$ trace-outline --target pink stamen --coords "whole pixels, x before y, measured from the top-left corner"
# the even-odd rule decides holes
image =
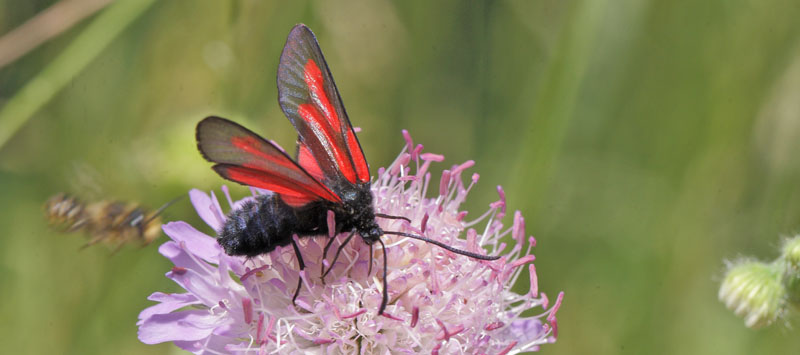
[[[353,127],[353,131],[356,133],[360,133],[362,130],[362,128],[360,127]]]
[[[502,207],[502,213],[505,214],[506,210],[506,196],[502,186],[498,185],[497,187],[497,191],[501,201],[503,202]]]
[[[174,266],[171,270],[171,272],[175,275],[182,275],[186,274],[188,270],[186,268],[182,267]]]
[[[534,264],[530,264],[532,265],[529,265],[529,276],[530,290],[529,292],[532,297],[538,297],[538,276],[536,272],[536,269]]]
[[[535,260],[535,256],[531,254],[530,254],[516,260],[509,265],[512,269],[520,266],[533,261]]]
[[[478,247],[477,242],[477,231],[474,229],[470,228],[467,232],[467,250],[469,251],[473,251],[477,250]]]
[[[505,355],[509,353],[517,344],[517,341],[514,341],[511,343],[501,351],[498,355]]]
[[[256,333],[256,341],[255,339],[256,344],[261,344],[261,340],[262,328],[264,325],[264,315],[263,313],[259,313],[258,324],[257,322]]]
[[[408,152],[411,152],[413,148],[413,142],[412,138],[407,130],[403,129],[402,132],[403,137],[406,142],[406,148]]]
[[[545,309],[549,308],[549,300],[546,294],[547,293],[542,292],[541,295],[541,299],[542,307]]]
[[[410,324],[411,329],[412,328],[414,328],[418,322],[419,318],[419,307],[415,306],[414,305],[412,312],[412,316]]]
[[[418,179],[419,178],[415,175],[408,175],[410,176],[406,176],[400,177],[397,179],[400,181],[417,181]]]
[[[245,323],[249,324],[252,322],[253,318],[253,313],[252,300],[249,298],[243,298],[242,301],[242,307],[244,315],[245,321]]]
[[[521,244],[523,241],[525,229],[525,222],[520,211],[515,211],[512,232],[512,238]]]
[[[531,246],[531,247],[535,247],[536,245],[536,240],[533,236],[529,236],[529,237],[528,241]]]
[[[456,220],[460,222],[464,220],[468,213],[467,211],[461,211],[457,214],[456,219]]]
[[[473,183],[477,183],[480,177],[481,176],[477,173],[474,173],[472,176],[472,181]]]
[[[447,196],[447,192],[450,184],[451,175],[449,170],[444,170],[441,177],[440,182],[439,190],[439,195],[443,197]]]
[[[440,348],[441,350],[442,343],[439,343],[432,349],[431,354],[434,355],[438,355],[439,353]]]
[[[392,315],[389,313],[385,311],[384,311],[382,315],[382,316],[393,320],[400,321],[402,322],[404,320],[402,319]]]
[[[248,278],[255,274],[267,269],[271,266],[269,265],[264,265],[257,268],[248,271],[239,278],[243,282]]]
[[[452,173],[454,176],[458,176],[465,170],[474,166],[475,162],[473,160],[469,160],[464,163],[458,166],[453,169]]]
[[[424,153],[420,155],[420,156],[422,160],[436,162],[443,162],[445,158],[443,155],[431,153]]]
[[[390,172],[389,170],[390,175],[398,175],[403,166],[407,165],[410,160],[411,160],[411,155],[408,153],[403,153],[394,165],[392,166]]]
[[[333,211],[329,210],[327,212],[327,220],[328,234],[329,238],[334,238],[335,234],[335,215]]]
[[[445,330],[445,334],[442,336],[437,336],[436,340],[448,340],[452,337],[464,331],[465,327],[463,325],[459,325],[450,331]]]
[[[321,345],[330,344],[335,342],[335,340],[323,338],[316,338],[313,340],[314,344]]]
[[[226,304],[222,301],[219,301],[218,304],[222,309],[228,310],[228,308]]]
[[[273,341],[275,341],[275,338],[271,334],[275,324],[276,324],[277,318],[271,315],[269,319],[269,322],[266,329],[265,333],[269,338],[270,336]],[[262,341],[266,342],[266,338]]]
[[[550,313],[547,318],[548,322],[552,324],[553,331],[553,335],[557,338],[557,324],[556,313],[560,307],[564,296],[564,292],[562,291],[561,291],[558,296],[556,301]]]
[[[419,156],[420,154],[423,149],[423,145],[422,144],[418,144],[414,149],[411,154],[411,158],[412,160],[416,160]]]
[[[362,309],[351,314],[342,316],[341,319],[345,319],[354,318],[358,316],[367,312],[367,310],[362,308]]]
[[[421,222],[421,224],[420,231],[424,234],[426,230],[428,219],[429,221],[429,217],[428,213],[425,213]]]
[[[497,322],[493,322],[488,324],[483,328],[487,331],[490,331],[498,329],[506,325],[505,324],[505,323],[499,321],[495,321]]]

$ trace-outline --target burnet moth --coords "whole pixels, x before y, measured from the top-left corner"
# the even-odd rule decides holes
[[[305,267],[300,250],[293,237],[328,236],[328,212],[332,210],[335,220],[335,234],[349,232],[325,275],[331,270],[342,248],[357,234],[372,249],[372,243],[380,243],[383,249],[383,294],[378,314],[383,314],[388,302],[386,251],[381,237],[386,233],[425,241],[455,253],[482,260],[496,260],[500,256],[488,256],[457,249],[423,236],[394,231],[383,231],[375,218],[409,219],[404,217],[377,214],[373,207],[369,167],[314,34],[304,24],[298,24],[291,30],[281,55],[277,77],[278,96],[281,108],[298,132],[296,161],[277,146],[238,124],[219,117],[207,117],[198,124],[196,134],[199,152],[209,161],[216,164],[212,167],[221,177],[241,184],[269,190],[275,193],[261,195],[231,212],[219,233],[218,242],[228,255],[254,256],[271,252],[278,246],[292,245],[302,271]],[[334,238],[330,238],[324,250],[324,259]],[[293,303],[299,294],[301,283],[300,278],[293,299]]]

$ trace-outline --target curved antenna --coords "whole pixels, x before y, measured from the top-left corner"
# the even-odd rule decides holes
[[[384,243],[380,238],[378,240],[382,246],[384,263],[383,268],[383,284],[382,301],[379,309],[378,316],[383,314],[388,302],[388,293],[387,272],[388,274],[386,248]]]
[[[384,231],[384,234],[388,234],[397,235],[419,240],[436,245],[442,248],[452,252],[458,254],[481,260],[497,260],[502,256],[491,256],[474,253],[452,247],[438,241],[433,240],[422,236],[406,233],[394,231]]]
[[[155,219],[157,217],[162,213],[163,213],[165,209],[184,198],[186,196],[180,196],[166,203],[154,212],[154,214],[144,221],[144,224],[148,223]],[[135,221],[131,221],[131,225],[133,226],[134,225],[144,217],[142,216],[138,217]]]
[[[375,213],[375,216],[380,218],[391,219],[401,219],[411,223],[411,221],[409,218],[401,216],[397,216],[380,213]]]

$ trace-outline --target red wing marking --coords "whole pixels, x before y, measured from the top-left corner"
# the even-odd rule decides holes
[[[331,132],[332,127],[325,121],[318,110],[312,104],[302,104],[298,106],[298,113],[309,125],[314,132],[316,136],[321,137],[320,142],[328,151],[332,153],[337,164],[344,177],[352,183],[356,183],[356,174],[351,165],[350,158],[345,150],[347,147],[338,145],[334,139],[333,132]]]
[[[298,147],[298,164],[302,167],[313,177],[319,181],[323,181],[324,177],[322,170],[316,160],[307,146],[301,143]]]
[[[245,167],[226,165],[216,165],[215,170],[226,178],[252,186],[269,190],[279,194],[283,197],[292,199],[296,203],[303,201],[300,205],[316,200],[321,197],[330,201],[337,202],[342,201],[339,197],[328,190],[314,184],[303,184],[297,181],[265,172]]]
[[[313,60],[309,59],[304,67],[304,79],[307,85],[311,99],[317,107],[327,119],[332,128],[336,129],[341,126],[339,118],[335,110],[330,103],[330,101],[325,92],[323,87],[324,83],[324,79],[321,71]]]
[[[356,138],[355,133],[351,131],[346,134],[347,138],[347,145],[354,163],[359,182],[364,183],[369,182],[370,178],[367,162],[366,161],[362,150]]]
[[[273,164],[279,165],[289,169],[297,168],[295,164],[279,155],[271,155],[261,150],[262,143],[258,138],[251,136],[233,136],[231,139],[231,144],[235,147],[240,149],[250,154],[256,158],[266,160]],[[258,169],[257,165],[245,163],[243,166]]]

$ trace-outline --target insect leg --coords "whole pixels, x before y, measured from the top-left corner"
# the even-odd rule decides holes
[[[299,248],[296,243],[292,235],[291,243],[296,254],[298,260],[299,266],[300,271],[302,271],[306,268],[301,254]],[[298,297],[299,293],[301,287],[302,279],[301,275],[298,275],[298,282],[296,290],[293,296],[292,301],[293,305],[295,305],[296,298]]]
[[[383,284],[382,301],[378,313],[379,315],[383,314],[388,302],[388,287],[387,276],[388,272],[387,263],[387,256],[386,252],[385,245],[381,239],[378,239],[382,246],[383,254],[384,258],[383,273]]]
[[[334,234],[334,237],[328,239],[330,240],[326,243],[326,244],[323,250],[323,255],[321,260],[320,261],[321,269],[320,274],[322,275],[324,272],[324,265],[323,261],[327,258],[327,253],[330,247],[335,239],[336,239]],[[320,276],[323,282],[324,284],[324,276]]]
[[[371,273],[373,264],[373,245],[371,244],[369,244],[370,252],[370,261],[367,275],[368,277]]]
[[[355,233],[355,229],[345,240],[338,248],[333,260],[328,269],[321,277],[324,279],[324,278],[332,269],[338,259],[339,256],[344,246],[351,240]]]

